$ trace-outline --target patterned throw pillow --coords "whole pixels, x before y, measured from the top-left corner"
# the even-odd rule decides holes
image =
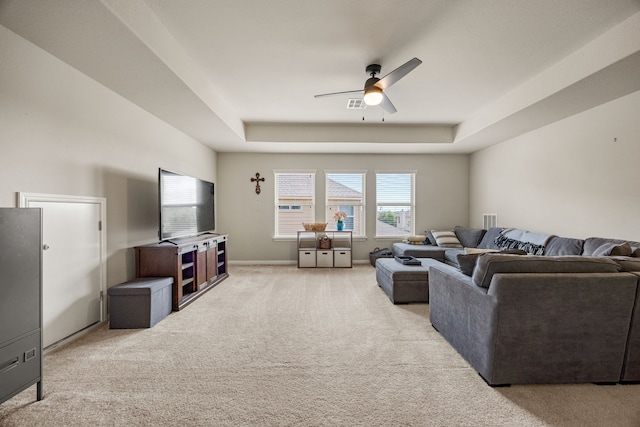
[[[462,248],[462,245],[453,231],[438,231],[432,230],[432,234],[435,239],[438,246],[443,247],[458,248]]]

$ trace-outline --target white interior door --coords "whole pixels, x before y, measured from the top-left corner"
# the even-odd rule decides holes
[[[82,198],[70,198],[62,196],[53,196],[39,195],[26,199],[24,206],[42,208],[43,217],[43,344],[45,348],[103,320],[104,312],[104,271],[103,254],[104,240],[103,233],[104,199]]]

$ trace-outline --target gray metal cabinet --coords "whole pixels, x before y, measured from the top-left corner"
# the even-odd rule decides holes
[[[37,400],[42,400],[42,304],[41,300],[42,234],[41,210],[34,208],[0,208],[0,403],[4,402],[32,385],[37,384]]]

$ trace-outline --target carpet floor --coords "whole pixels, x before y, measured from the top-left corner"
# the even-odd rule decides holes
[[[640,426],[640,385],[599,386],[591,384],[551,385],[515,385],[503,388],[491,388],[429,324],[429,304],[393,305],[376,283],[374,268],[362,264],[350,269],[298,269],[292,266],[232,266],[229,278],[181,311],[173,313],[150,329],[110,330],[107,324],[44,356],[44,400],[35,401],[35,385],[0,406],[0,426],[460,426]]]

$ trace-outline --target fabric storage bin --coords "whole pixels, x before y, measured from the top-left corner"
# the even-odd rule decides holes
[[[303,251],[299,251],[298,262],[299,262],[298,267],[303,268],[316,267],[316,250],[309,250]]]
[[[334,261],[333,256],[333,251],[324,251],[318,250],[317,253],[317,261],[316,266],[319,267],[332,267],[334,266],[333,261]]]
[[[378,258],[393,258],[393,254],[391,250],[387,248],[379,249],[381,248],[376,247],[373,251],[369,253],[370,264],[374,267],[376,266],[376,262]]]
[[[139,278],[114,286],[108,290],[110,301],[110,329],[125,329],[148,328],[153,326],[168,315],[172,309],[172,293],[173,277],[148,277],[146,278]]]
[[[335,251],[334,252],[334,267],[352,267],[351,252],[350,250],[339,251],[337,250]]]

